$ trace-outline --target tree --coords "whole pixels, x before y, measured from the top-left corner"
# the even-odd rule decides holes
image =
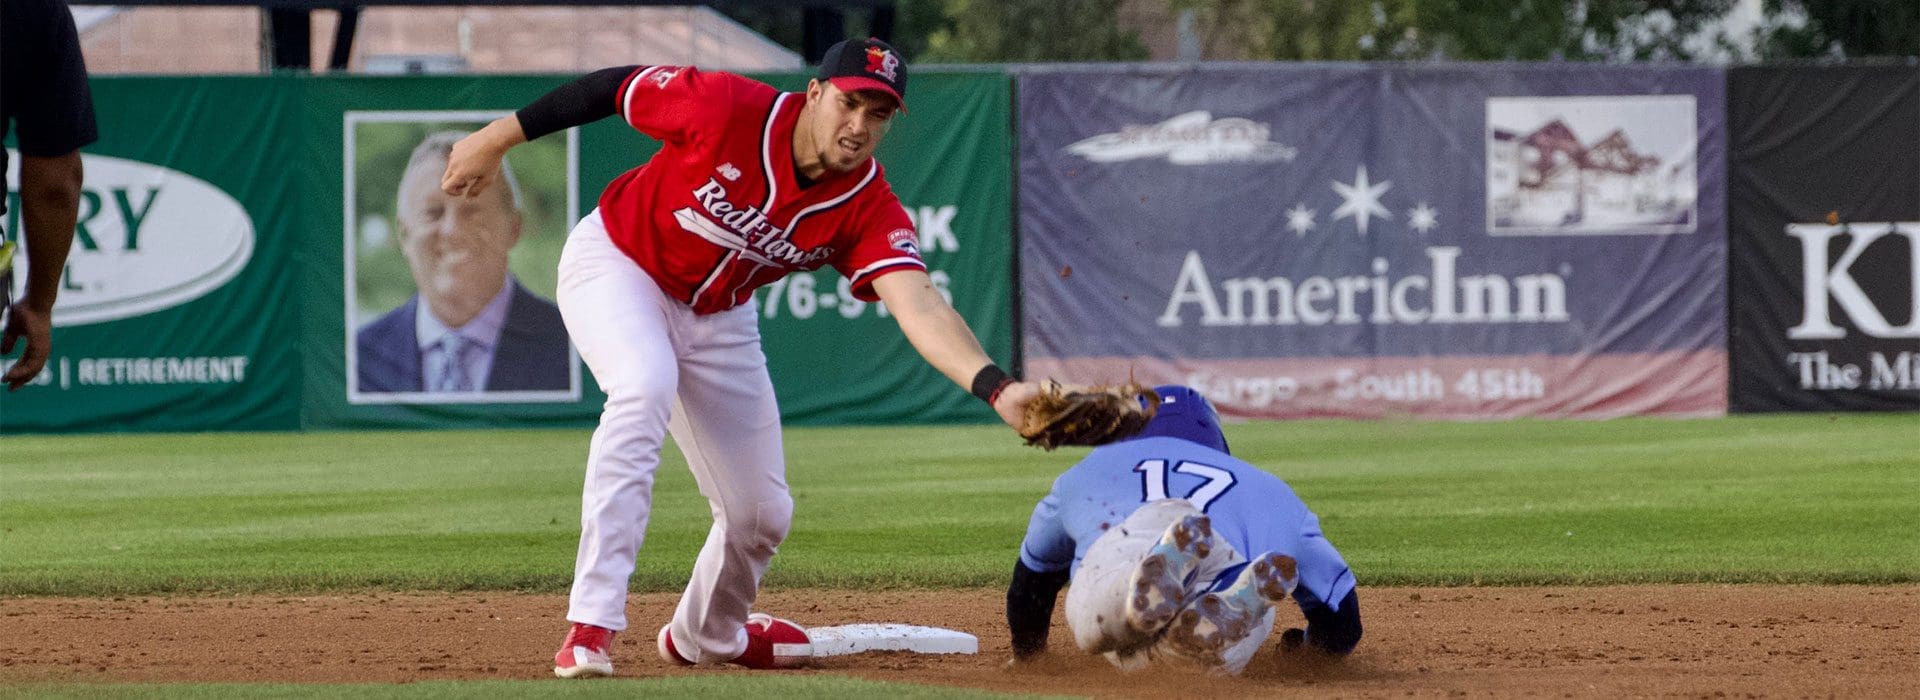
[[[1147,59],[1148,53],[1135,32],[1124,30],[1118,20],[1122,0],[945,0],[944,9],[951,26],[937,29],[927,37],[928,49],[918,60],[929,62],[1124,61]]]
[[[1415,58],[1426,50],[1417,30],[1418,4],[1413,0],[1381,0],[1374,2],[1353,2],[1338,0],[1173,0],[1173,10],[1194,12],[1198,32],[1203,35],[1203,54],[1209,58],[1234,58],[1264,60],[1316,60],[1323,61]]]
[[[889,42],[911,62],[987,62],[1144,60],[1149,54],[1134,32],[1122,29],[1118,20],[1120,0],[896,0],[894,22]],[[719,4],[722,13],[791,50],[801,51],[803,8],[799,5],[750,4],[736,5]],[[846,12],[846,35],[852,38],[874,34],[863,11]]]
[[[1459,60],[1537,60],[1587,57],[1579,25],[1583,20],[1560,0],[1520,0],[1513,2],[1498,0],[1446,0],[1429,4],[1421,14],[1421,24],[1437,56]]]
[[[1590,60],[1634,61],[1654,60],[1693,60],[1710,47],[1695,42],[1709,31],[1708,25],[1716,25],[1725,19],[1735,0],[1589,0],[1569,4],[1579,8],[1571,22],[1578,30],[1579,52],[1568,46],[1569,56]],[[1710,40],[1723,47],[1727,44],[1725,36],[1712,36]]]
[[[956,23],[947,13],[944,0],[897,0],[895,24],[891,43],[902,52],[908,61],[913,62],[924,60],[928,53],[931,36],[943,32],[952,32]]]
[[[918,61],[927,49],[929,36],[941,30],[950,30],[953,23],[946,13],[942,0],[895,0],[895,17],[889,42],[911,62]],[[749,4],[732,5],[721,3],[716,9],[744,26],[793,51],[801,52],[804,44],[803,5]],[[877,34],[870,20],[871,11],[854,8],[845,11],[845,35],[853,39]]]
[[[1908,0],[1767,0],[1765,7],[1769,19],[1760,36],[1759,53],[1762,58],[1920,56],[1920,5]]]
[[[1213,35],[1237,36],[1239,46],[1223,47],[1246,58],[1277,60],[1609,60],[1690,59],[1695,52],[1696,36],[1724,16],[1735,0],[1374,0],[1359,2],[1332,0],[1173,0],[1175,8],[1194,10],[1199,21]]]

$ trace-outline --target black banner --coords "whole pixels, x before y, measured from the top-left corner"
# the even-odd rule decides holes
[[[1920,86],[1920,67],[1758,67],[1731,70],[1729,90],[1730,313],[1731,411],[1920,410]]]

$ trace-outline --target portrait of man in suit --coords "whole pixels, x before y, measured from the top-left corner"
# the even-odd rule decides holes
[[[528,289],[509,269],[510,253],[523,236],[522,193],[510,166],[502,163],[499,188],[478,197],[455,197],[444,194],[439,183],[451,148],[466,132],[446,131],[430,134],[412,150],[398,184],[391,237],[397,243],[417,291],[398,306],[359,327],[354,341],[358,394],[424,394],[423,400],[471,399],[476,402],[510,398],[496,395],[505,392],[565,392],[573,388],[572,352],[556,304]]]

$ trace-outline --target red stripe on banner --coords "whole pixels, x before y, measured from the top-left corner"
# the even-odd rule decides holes
[[[1636,415],[1719,417],[1727,412],[1727,354],[1721,350],[1587,355],[1461,356],[1435,357],[1181,360],[1148,357],[1028,358],[1026,376],[1086,384],[1125,382],[1130,376],[1147,385],[1186,384],[1206,394],[1224,416],[1253,419],[1372,418],[1489,419],[1527,417],[1609,418]]]

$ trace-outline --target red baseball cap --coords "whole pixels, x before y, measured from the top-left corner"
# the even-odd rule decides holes
[[[818,77],[845,91],[874,90],[883,92],[895,98],[902,113],[906,112],[904,96],[907,79],[907,66],[899,53],[887,43],[875,38],[837,42],[825,52],[821,63]]]

